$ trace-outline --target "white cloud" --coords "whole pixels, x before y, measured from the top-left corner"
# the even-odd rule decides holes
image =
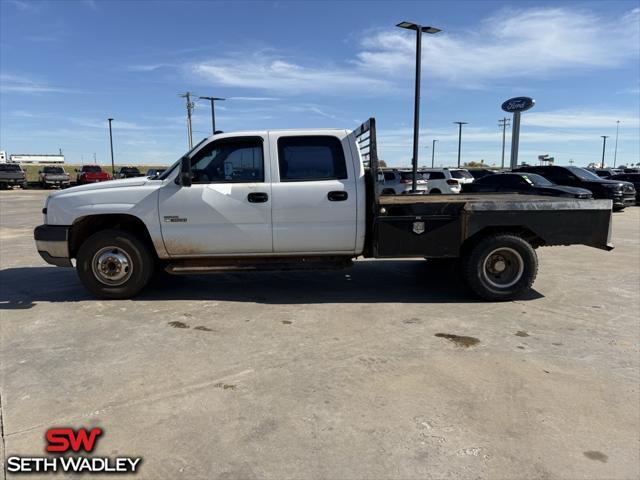
[[[477,32],[445,32],[435,35],[423,35],[423,60],[428,74],[453,82],[457,86],[482,87],[492,80],[528,76],[542,77],[589,68],[600,67],[604,68],[617,67],[630,60],[638,60],[640,53],[638,46],[640,41],[640,8],[635,8],[619,18],[606,20],[586,11],[566,8],[536,8],[524,10],[505,9],[483,21]],[[361,69],[394,75],[412,73],[415,52],[414,35],[397,30],[378,31],[362,40],[363,50],[357,56],[356,65]]]
[[[252,55],[235,55],[189,65],[189,71],[197,75],[208,84],[230,87],[251,88],[286,93],[300,93],[319,92],[342,94],[346,91],[385,91],[391,89],[391,84],[385,80],[366,75],[351,68],[341,68],[328,65],[308,66],[290,61],[263,52]]]
[[[275,97],[264,97],[244,96],[237,96],[233,97],[229,97],[228,100],[239,101],[278,101],[282,99]]]
[[[40,10],[41,4],[32,1],[14,0],[7,0],[7,3],[13,5],[17,10],[25,12],[39,12]]]
[[[7,93],[24,93],[28,94],[51,93],[79,93],[78,91],[62,87],[55,86],[23,76],[6,74],[0,74],[0,92]]]
[[[136,72],[153,72],[163,68],[174,68],[179,66],[177,64],[167,63],[157,63],[153,64],[143,64],[131,65],[125,68],[128,70]]]
[[[621,127],[632,128],[636,129],[640,128],[640,117],[637,116],[612,112],[597,112],[585,110],[557,110],[559,111],[539,112],[528,112],[522,116],[522,122],[523,126],[529,126],[553,128],[594,129],[604,129],[608,130],[615,129],[616,125],[616,121],[620,121]]]

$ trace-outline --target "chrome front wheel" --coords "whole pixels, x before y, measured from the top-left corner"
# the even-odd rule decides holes
[[[118,247],[112,246],[108,246],[97,251],[93,258],[92,265],[93,272],[97,280],[108,286],[119,286],[127,282],[133,272],[133,263],[130,255],[124,250]]]

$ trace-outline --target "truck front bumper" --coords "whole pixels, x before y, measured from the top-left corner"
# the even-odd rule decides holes
[[[50,264],[63,267],[71,267],[72,265],[69,256],[69,248],[68,244],[69,232],[70,227],[66,226],[48,225],[40,225],[34,229],[34,237],[38,252],[45,261]]]

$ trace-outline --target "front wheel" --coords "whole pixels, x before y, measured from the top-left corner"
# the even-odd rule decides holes
[[[484,299],[495,301],[505,301],[514,299],[526,291],[530,289],[537,275],[538,263],[536,252],[528,242],[519,236],[510,234],[496,234],[480,240],[465,256],[463,260],[463,278],[473,292]]]
[[[153,273],[154,267],[154,260],[147,246],[134,235],[126,231],[117,229],[110,229],[97,232],[86,240],[81,246],[77,255],[76,269],[79,277],[84,286],[92,293],[98,297],[108,299],[126,299],[134,296],[146,286]]]

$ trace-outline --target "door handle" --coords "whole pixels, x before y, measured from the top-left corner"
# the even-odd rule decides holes
[[[348,199],[348,192],[344,191],[330,191],[332,192],[328,192],[327,197],[329,201],[344,201]]]
[[[253,192],[248,194],[247,198],[250,203],[263,203],[268,201],[268,194],[264,192]]]

